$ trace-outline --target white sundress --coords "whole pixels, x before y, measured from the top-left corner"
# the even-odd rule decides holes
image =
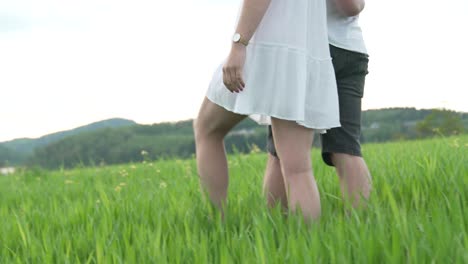
[[[214,103],[232,112],[247,115],[260,124],[271,124],[271,117],[287,120],[292,120],[305,127],[315,129],[322,133],[331,128],[340,126],[339,115],[338,97],[334,70],[330,56],[327,32],[326,0],[272,0],[268,9],[247,47],[243,76],[246,85],[243,91],[239,93],[232,93],[223,85],[222,63],[215,72],[206,94],[207,98]]]

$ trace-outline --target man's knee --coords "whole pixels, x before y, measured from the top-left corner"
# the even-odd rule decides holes
[[[336,166],[342,164],[353,163],[360,162],[364,159],[361,156],[353,155],[345,153],[331,153],[331,159],[334,165]]]

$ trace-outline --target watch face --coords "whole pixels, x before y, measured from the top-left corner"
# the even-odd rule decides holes
[[[241,37],[239,33],[235,33],[233,37],[233,41],[235,42],[239,42]]]

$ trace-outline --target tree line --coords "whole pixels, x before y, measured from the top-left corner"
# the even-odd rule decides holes
[[[35,148],[29,156],[19,159],[16,153],[0,144],[0,166],[8,165],[8,161],[17,159],[17,164],[32,166],[38,166],[53,169],[63,167],[68,168],[78,166],[92,166],[104,164],[113,164],[170,158],[188,158],[193,156],[195,152],[195,147],[192,124],[192,120],[178,122],[147,125],[133,125],[117,127],[100,128],[96,130],[89,130],[65,137],[41,147]],[[363,112],[362,121],[362,142],[380,142],[394,140],[422,138],[437,135],[449,135],[465,133],[468,126],[468,118],[467,114],[446,110],[417,110],[413,108],[393,108],[381,110],[371,110]],[[235,152],[247,153],[253,149],[265,150],[267,130],[265,126],[260,126],[250,119],[246,119],[237,126],[225,139],[226,150],[230,153]],[[320,140],[315,140],[317,147]]]

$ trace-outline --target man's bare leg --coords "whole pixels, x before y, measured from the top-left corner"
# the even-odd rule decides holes
[[[332,161],[335,167],[340,180],[340,185],[343,197],[345,200],[350,202],[355,209],[366,205],[364,204],[369,198],[371,190],[371,176],[367,166],[363,158],[362,157],[341,153],[332,153],[331,156]]]

